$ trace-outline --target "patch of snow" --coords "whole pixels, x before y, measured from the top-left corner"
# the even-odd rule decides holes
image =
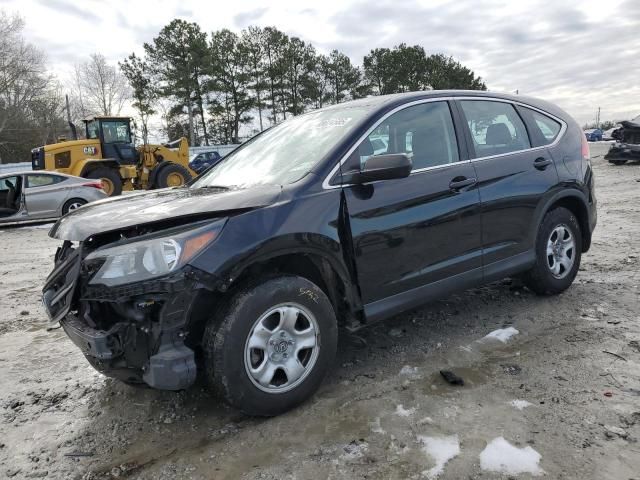
[[[539,466],[541,455],[530,446],[519,448],[512,445],[502,437],[497,437],[490,442],[480,454],[480,465],[482,470],[499,473],[515,475],[523,473],[528,473],[535,476],[546,473]]]
[[[516,399],[509,402],[510,405],[519,410],[522,410],[527,407],[532,405],[531,403],[525,400]]]
[[[427,424],[433,424],[433,420],[432,418],[427,416],[421,419],[416,424],[421,426]]]
[[[404,365],[406,366],[403,366],[399,373],[401,375],[407,375],[412,376],[417,374],[418,372],[418,367],[413,367],[408,365]]]
[[[435,466],[421,473],[431,479],[435,478],[442,473],[447,462],[460,454],[459,440],[457,435],[445,437],[436,437],[418,436],[418,440],[424,445],[423,450],[435,463]]]
[[[416,408],[412,408],[406,409],[401,405],[397,405],[396,409],[395,414],[403,417],[407,417],[412,415],[416,412]]]
[[[492,339],[500,341],[505,343],[513,336],[519,334],[519,331],[513,327],[508,327],[501,329],[495,330],[486,335],[483,339]]]

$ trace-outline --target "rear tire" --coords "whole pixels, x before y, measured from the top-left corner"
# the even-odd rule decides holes
[[[188,169],[176,163],[170,162],[166,164],[157,166],[156,168],[162,168],[158,173],[156,180],[156,184],[157,188],[164,188],[181,186],[189,182],[192,178],[192,176]]]
[[[88,203],[86,200],[78,198],[74,198],[69,200],[64,204],[64,205],[62,209],[62,214],[65,215],[71,211],[75,210]]]
[[[89,172],[86,176],[86,178],[102,180],[103,189],[109,197],[120,195],[123,187],[122,180],[119,174],[116,170],[106,167],[99,167]]]
[[[565,290],[571,285],[577,274],[580,264],[582,248],[582,235],[578,221],[574,214],[566,208],[559,207],[547,212],[539,228],[535,245],[536,261],[532,269],[523,276],[523,281],[528,288],[540,295],[550,295],[557,294]]]
[[[219,313],[210,320],[203,337],[204,369],[207,382],[227,403],[249,415],[272,416],[280,414],[307,400],[318,388],[335,360],[337,346],[337,322],[331,302],[320,288],[305,278],[286,275],[248,286],[236,293]]]

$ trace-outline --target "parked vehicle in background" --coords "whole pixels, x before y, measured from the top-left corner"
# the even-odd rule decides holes
[[[92,201],[107,198],[107,194],[103,191],[100,180],[90,180],[58,173],[42,172],[15,172],[0,175],[0,223],[9,223],[39,220],[56,219]]]
[[[614,127],[607,130],[603,131],[602,140],[607,141],[609,141],[614,140],[613,133],[619,127]]]
[[[191,155],[189,161],[189,165],[192,170],[199,174],[219,162],[222,157],[218,152],[214,150],[215,151],[203,152]]]
[[[611,146],[604,158],[614,165],[621,165],[631,160],[640,160],[640,115],[631,121],[621,121],[621,127],[615,130],[612,135],[616,141]]]
[[[593,142],[598,141],[602,141],[603,139],[603,131],[599,129],[589,129],[584,131],[585,136],[587,140],[588,141]]]
[[[87,178],[101,180],[105,191],[109,196],[118,196],[124,190],[164,188],[183,185],[189,182],[196,174],[189,169],[188,162],[189,145],[186,138],[163,144],[147,144],[136,147],[133,142],[131,131],[131,117],[99,116],[85,120],[85,139],[79,140],[73,126],[74,135],[76,139],[43,146],[32,150],[32,170],[47,170]]]
[[[588,252],[596,222],[596,197],[587,141],[580,127],[569,115],[550,103],[525,97],[474,91],[432,91],[362,98],[293,117],[252,138],[186,187],[116,198],[88,206],[60,219],[49,234],[64,241],[55,258],[55,268],[43,287],[43,301],[52,322],[58,322],[97,370],[126,382],[173,390],[185,389],[195,381],[197,370],[228,403],[252,415],[277,415],[297,405],[314,393],[330,369],[337,351],[338,325],[351,331],[457,291],[518,274],[529,288],[540,295],[559,294],[571,285],[579,269],[582,252]]]

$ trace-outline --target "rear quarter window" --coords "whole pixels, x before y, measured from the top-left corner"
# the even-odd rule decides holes
[[[529,126],[532,130],[532,136],[536,146],[548,145],[554,142],[558,136],[562,128],[561,123],[545,114],[525,107],[521,107],[524,114],[527,118]]]

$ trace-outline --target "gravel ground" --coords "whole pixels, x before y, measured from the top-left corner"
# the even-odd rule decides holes
[[[129,387],[96,374],[60,330],[47,332],[38,296],[58,242],[50,239],[42,226],[0,230],[0,282],[3,292],[0,301],[0,477],[68,479],[185,479],[311,479],[342,478],[393,479],[416,478],[494,478],[639,479],[640,475],[640,299],[640,164],[613,167],[601,159],[607,145],[592,146],[599,204],[599,221],[591,251],[583,257],[583,266],[573,286],[559,297],[541,298],[507,280],[456,295],[354,334],[342,334],[336,367],[316,396],[298,409],[271,420],[245,417],[210,397],[201,384],[176,394]],[[464,386],[447,385],[438,372],[442,369],[450,370],[464,379]],[[499,329],[494,338],[484,336]]]

